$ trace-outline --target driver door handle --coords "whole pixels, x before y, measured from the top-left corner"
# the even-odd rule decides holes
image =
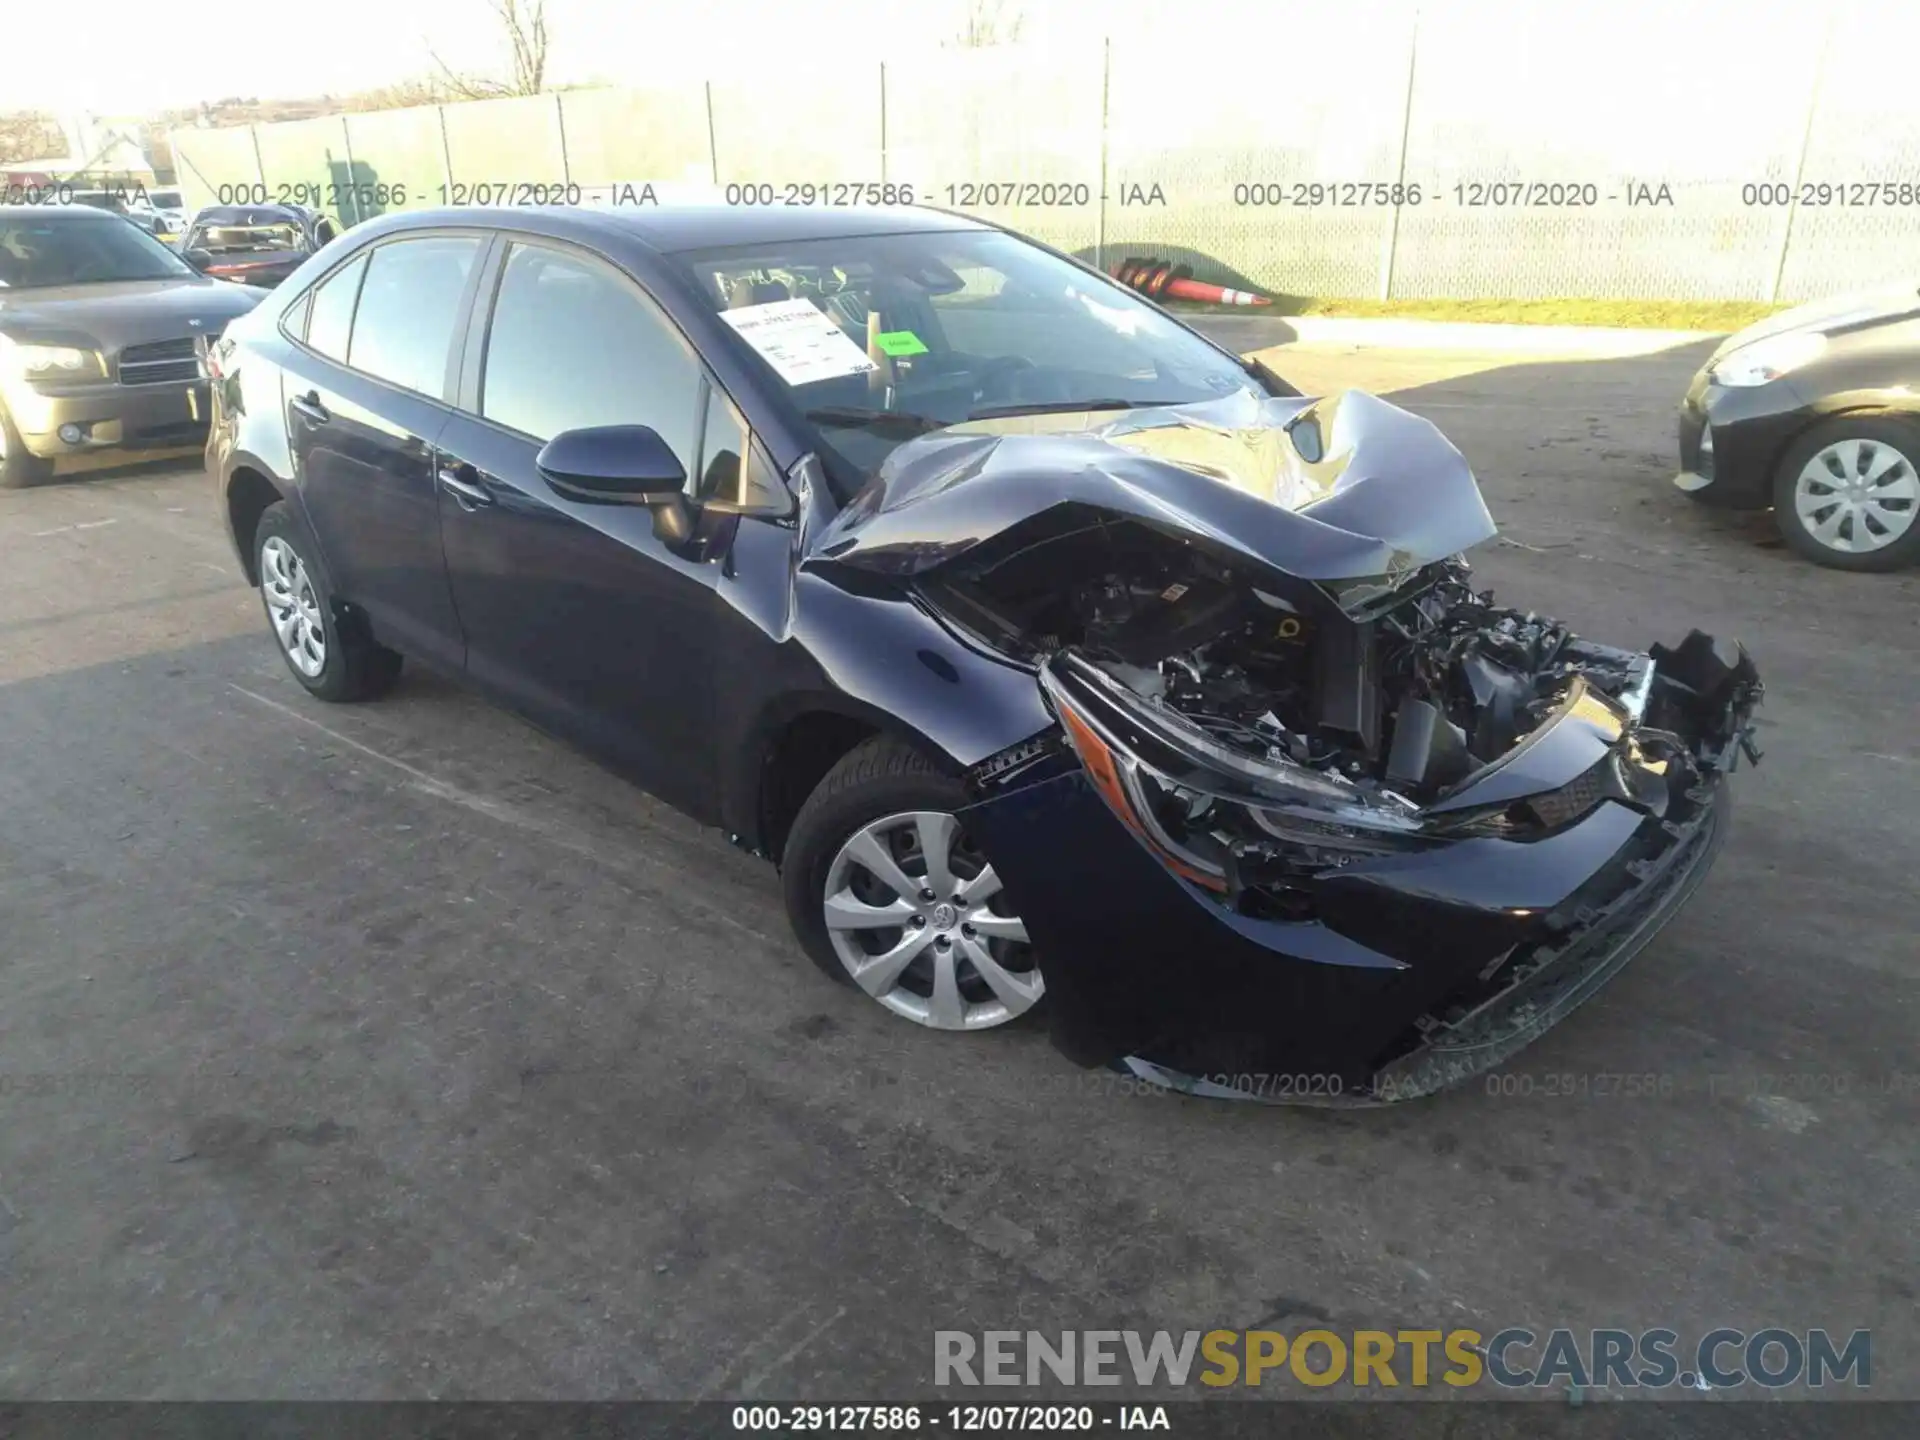
[[[437,482],[466,509],[470,510],[493,504],[491,493],[471,477],[474,473],[470,466],[443,464],[437,466]]]
[[[318,390],[313,390],[302,396],[295,396],[288,401],[289,408],[315,425],[326,424],[331,416],[320,400]]]

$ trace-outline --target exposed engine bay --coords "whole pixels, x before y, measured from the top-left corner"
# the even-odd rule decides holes
[[[1031,672],[1052,725],[982,759],[963,777],[974,800],[964,819],[1012,893],[1045,971],[1056,1045],[1083,1064],[1145,1064],[1157,1081],[1260,1096],[1262,1075],[1331,1074],[1376,1100],[1430,1093],[1499,1062],[1569,1013],[1644,947],[1701,883],[1726,832],[1726,772],[1749,757],[1762,687],[1751,656],[1693,629],[1677,646],[1619,650],[1475,591],[1464,554],[1497,532],[1466,458],[1427,421],[1362,391],[1312,398],[1242,394],[1188,404],[995,417],[924,433],[893,450],[868,483],[809,543],[812,564],[854,593],[903,589],[972,652]],[[1105,885],[1050,885],[1064,858]]]
[[[1012,893],[1018,876],[1055,876],[1064,856],[1108,885],[1027,884],[1017,897],[1027,934],[1045,963],[1056,1044],[1082,1064],[1143,1063],[1160,1082],[1260,1095],[1259,1075],[1330,1073],[1376,1100],[1430,1093],[1499,1062],[1569,1013],[1646,945],[1706,875],[1725,831],[1727,770],[1749,757],[1762,687],[1751,657],[1694,629],[1674,648],[1614,649],[1475,591],[1464,554],[1497,532],[1467,461],[1427,420],[1352,390],[1320,399],[1242,394],[1177,406],[1015,416],[943,428],[902,444],[810,544],[814,564],[853,591],[901,586],[972,651],[1031,671],[1053,725],[981,760],[967,773],[969,826]]]
[[[975,577],[970,611],[990,607],[1039,654],[1070,650],[1146,701],[1176,712],[1233,749],[1372,781],[1416,805],[1505,753],[1554,709],[1576,673],[1617,699],[1639,679],[1645,657],[1578,640],[1556,620],[1494,606],[1492,594],[1471,591],[1467,564],[1457,558],[1426,567],[1381,614],[1355,620],[1326,605],[1319,612],[1235,574],[1231,567],[1136,523],[1101,523],[1074,541],[1033,553],[1033,589],[1022,590],[1014,565],[991,567]],[[1098,573],[1064,577],[1084,564]]]
[[[1449,800],[1509,760],[1546,721],[1573,705],[1592,712],[1614,740],[1651,717],[1657,667],[1650,655],[1582,641],[1556,620],[1496,605],[1492,594],[1473,591],[1468,564],[1457,556],[1412,570],[1393,585],[1314,584],[1253,572],[1141,520],[1089,515],[1077,529],[970,557],[931,585],[937,604],[1045,664],[1067,732],[1084,761],[1090,744],[1114,755],[1111,799],[1179,873],[1256,914],[1304,917],[1305,877],[1350,860],[1475,835],[1537,834],[1580,817],[1608,792],[1660,814],[1665,788],[1650,781],[1670,758],[1687,770],[1712,760],[1655,725],[1634,733],[1652,768],[1581,777],[1585,783],[1507,803],[1449,806]],[[1658,705],[1676,703],[1671,687],[1660,687]]]

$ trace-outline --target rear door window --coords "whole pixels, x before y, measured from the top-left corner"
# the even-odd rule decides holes
[[[447,394],[449,361],[466,282],[480,251],[481,239],[473,236],[429,236],[379,244],[371,252],[352,327],[346,362],[350,367],[387,382],[435,399]]]

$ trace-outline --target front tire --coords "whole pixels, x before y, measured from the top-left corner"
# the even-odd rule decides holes
[[[53,462],[29,452],[4,405],[0,405],[0,489],[19,489],[42,483],[53,475]]]
[[[344,615],[312,561],[312,544],[286,502],[275,502],[262,513],[255,534],[257,573],[269,626],[292,675],[311,695],[334,704],[374,699],[391,689],[402,669],[402,655],[374,642],[362,623]]]
[[[858,988],[896,1015],[928,1028],[966,1032],[1000,1027],[1032,1013],[1044,998],[1044,983],[1021,920],[1010,911],[999,879],[954,817],[969,803],[965,788],[908,745],[890,738],[875,738],[850,751],[822,780],[794,820],[782,858],[783,887],[791,924],[809,956],[830,977]]]
[[[1825,567],[1861,572],[1883,572],[1902,568],[1920,557],[1920,425],[1898,416],[1841,416],[1812,428],[1787,451],[1776,473],[1773,498],[1776,523],[1784,539],[1796,552]]]

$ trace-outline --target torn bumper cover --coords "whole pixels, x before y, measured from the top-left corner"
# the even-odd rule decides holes
[[[1587,1000],[1657,934],[1703,879],[1723,838],[1728,803],[1724,775],[1753,750],[1751,718],[1762,688],[1744,650],[1727,660],[1697,631],[1675,650],[1655,647],[1618,698],[1577,679],[1554,713],[1509,754],[1418,811],[1386,805],[1373,815],[1349,793],[1303,794],[1249,775],[1068,655],[1042,666],[1041,684],[1062,724],[1062,739],[976,771],[977,804],[963,817],[1006,879],[1046,967],[1056,1045],[1081,1065],[1121,1065],[1144,1078],[1191,1093],[1298,1103],[1371,1104],[1429,1095],[1503,1062]],[[1261,815],[1297,862],[1287,908],[1260,903],[1264,893],[1174,843],[1153,814],[1153,788],[1203,786],[1214,799]],[[1520,801],[1534,823],[1511,822]]]

